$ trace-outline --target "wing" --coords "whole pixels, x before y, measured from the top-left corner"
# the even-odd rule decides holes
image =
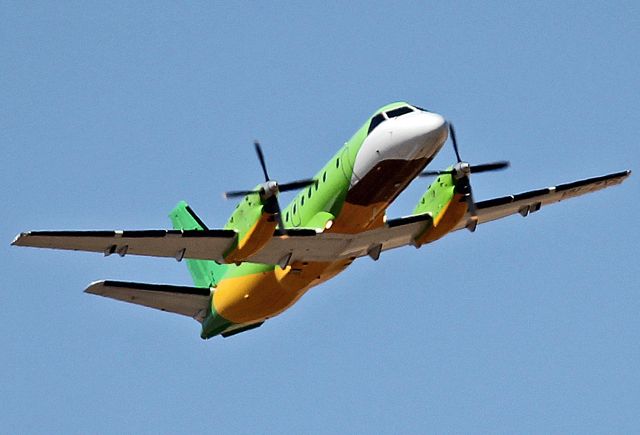
[[[629,170],[559,185],[491,199],[476,203],[478,219],[478,223],[483,223],[499,219],[518,213],[524,216],[537,211],[544,206],[593,192],[622,183],[631,174]],[[454,229],[456,230],[464,228],[469,218],[468,213]]]
[[[115,253],[121,256],[130,255],[137,255],[175,258],[179,260],[186,258],[222,261],[223,254],[233,245],[237,236],[234,230],[126,230],[124,231],[35,231],[23,233],[17,236],[12,245],[21,246],[95,252],[104,253],[105,256]]]
[[[381,251],[395,248],[412,244],[414,239],[425,230],[432,221],[431,215],[426,213],[387,221],[383,227],[356,234],[348,234],[324,232],[315,233],[311,232],[299,235],[274,237],[265,247],[248,258],[248,261],[260,263],[278,264],[283,267],[293,262],[330,262],[343,258],[356,258],[368,255],[377,260]]]
[[[211,289],[205,288],[139,283],[132,282],[110,281],[93,282],[84,292],[127,302],[191,317],[202,322],[209,309]]]
[[[288,239],[282,238],[274,238],[260,251],[250,257],[250,261],[280,264],[294,261],[332,261],[338,258],[354,258],[369,255],[376,261],[381,252],[403,246],[414,244],[414,240],[430,225],[432,220],[430,214],[421,214],[387,221],[384,227],[357,234],[338,234],[326,233]],[[631,174],[630,170],[577,181],[560,185],[487,200],[476,204],[479,223],[485,223],[517,213],[524,215],[537,211],[544,206],[616,185],[621,183]],[[464,228],[469,217],[468,213],[453,230]]]
[[[229,230],[149,230],[145,231],[45,231],[22,233],[14,240],[13,245],[101,252],[107,255],[116,253],[122,256],[130,254],[150,256],[212,260],[222,262],[223,254],[236,242],[236,233]],[[330,262],[342,258],[355,258],[368,255],[376,260],[383,251],[411,244],[432,222],[431,214],[422,214],[387,221],[383,227],[356,234],[342,234],[304,229],[276,232],[270,241],[258,252],[247,258],[249,262],[286,265],[296,261],[303,262],[317,261]],[[538,210],[543,206],[619,184],[630,175],[630,170],[617,173],[488,200],[477,203],[479,223],[484,223],[518,213],[525,215]],[[468,219],[467,215],[455,229],[461,229]]]
[[[233,245],[237,236],[233,230],[154,230],[124,231],[35,231],[23,233],[17,236],[11,245],[32,247],[95,252],[110,255],[115,253],[121,256],[138,255],[174,258],[178,260],[187,259],[213,260],[223,263],[223,255]],[[423,214],[388,221],[384,227],[357,234],[345,234],[322,232],[310,229],[288,229],[284,231],[277,231],[264,248],[246,259],[250,262],[285,265],[294,261],[320,261],[329,262],[341,258],[354,258],[369,254],[376,259],[380,251],[410,244],[415,237],[422,232],[431,221],[430,214]]]

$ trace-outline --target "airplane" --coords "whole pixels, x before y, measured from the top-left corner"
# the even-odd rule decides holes
[[[104,280],[91,283],[85,292],[191,317],[201,323],[201,336],[204,340],[219,335],[227,337],[259,327],[267,320],[287,310],[307,291],[342,272],[356,259],[367,256],[376,261],[387,250],[409,245],[419,248],[462,228],[474,232],[478,225],[516,214],[525,216],[538,211],[544,206],[622,183],[631,174],[629,170],[506,196],[475,202],[470,183],[471,174],[500,170],[510,166],[508,161],[472,165],[462,160],[453,127],[442,115],[405,102],[395,102],[377,110],[312,178],[280,184],[269,176],[263,151],[258,141],[254,146],[265,180],[252,189],[228,192],[226,198],[242,198],[223,229],[210,229],[183,200],[169,214],[174,229],[98,231],[32,231],[19,234],[11,245],[94,252],[118,256],[135,255],[172,258],[186,262],[195,286],[183,286]],[[386,209],[411,181],[420,177],[435,177],[409,216],[387,220]],[[444,145],[447,138],[451,139],[457,162],[444,170],[424,170]],[[299,194],[282,210],[277,199],[280,192],[297,190]]]

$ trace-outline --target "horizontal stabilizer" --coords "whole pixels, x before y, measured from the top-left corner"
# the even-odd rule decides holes
[[[201,322],[208,313],[210,301],[211,289],[207,288],[128,282],[104,280],[92,283],[84,292],[144,306],[191,317]]]

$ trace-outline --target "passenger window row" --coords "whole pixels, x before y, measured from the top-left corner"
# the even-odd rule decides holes
[[[320,181],[316,179],[316,182],[308,188],[306,197],[310,199],[314,190],[318,192]],[[293,207],[291,214],[297,214],[298,209],[297,208],[298,203],[296,198]],[[305,200],[305,195],[303,192],[300,198],[300,206],[303,207]],[[324,171],[322,177],[322,182],[326,182],[327,178],[327,173],[328,172]],[[285,215],[285,222],[289,222],[290,218],[290,214],[288,211]],[[340,165],[339,158],[336,161],[336,167]]]

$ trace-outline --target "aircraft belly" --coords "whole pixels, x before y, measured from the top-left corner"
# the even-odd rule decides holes
[[[229,321],[236,324],[261,321],[279,314],[294,304],[310,288],[331,278],[348,266],[354,260],[348,259],[335,262],[329,262],[295,263],[283,269],[276,266],[271,270],[223,279],[216,288],[212,300],[212,310]]]
[[[350,188],[345,201],[355,204],[364,206],[382,202],[387,203],[391,202],[418,174],[428,163],[430,159],[426,157],[413,160],[393,159],[380,161],[357,182]]]
[[[398,159],[381,161],[349,189],[345,201],[339,214],[330,230],[331,232],[353,234],[369,229],[383,226],[386,208],[407,186],[429,162],[430,158],[424,157],[416,160],[404,160]]]

